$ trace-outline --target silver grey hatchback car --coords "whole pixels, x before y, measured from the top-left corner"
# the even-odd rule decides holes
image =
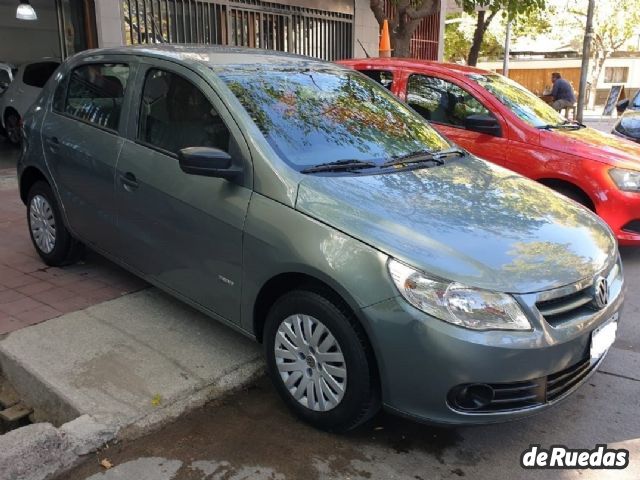
[[[455,424],[495,422],[534,414],[568,396],[595,371],[614,339],[623,297],[623,275],[616,242],[607,226],[588,210],[521,176],[478,159],[445,140],[408,107],[361,74],[326,62],[272,52],[206,46],[157,46],[89,51],[70,58],[58,70],[24,120],[25,140],[18,168],[21,196],[27,207],[29,230],[36,250],[47,265],[62,265],[74,260],[84,244],[208,315],[263,343],[269,372],[283,400],[303,419],[321,428],[338,431],[353,428],[373,415],[381,407],[418,420]]]

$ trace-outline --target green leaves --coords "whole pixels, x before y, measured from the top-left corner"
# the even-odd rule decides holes
[[[473,14],[478,9],[485,9],[489,11],[493,11],[502,10],[511,18],[526,14],[545,8],[545,0],[455,0],[463,9],[466,13]]]

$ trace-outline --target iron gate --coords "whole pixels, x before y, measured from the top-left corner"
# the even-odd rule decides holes
[[[254,0],[123,0],[123,19],[127,44],[170,43],[197,43],[241,46],[270,49],[300,54],[331,61],[344,58],[351,58],[353,51],[353,14]]]

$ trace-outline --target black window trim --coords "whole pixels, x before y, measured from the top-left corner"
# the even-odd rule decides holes
[[[73,71],[79,68],[90,65],[125,65],[129,70],[129,76],[127,80],[127,85],[123,93],[123,102],[125,101],[131,77],[132,68],[130,62],[120,61],[93,61],[79,64],[67,70],[63,75],[65,77],[61,80],[65,82],[64,102],[65,110],[68,101],[69,85]],[[108,133],[121,137],[122,119],[124,108],[120,110],[118,121],[118,129],[109,128],[77,117],[65,111],[59,111],[53,108],[53,98],[55,95],[55,90],[54,88],[50,109],[52,113],[68,118],[93,127]],[[55,89],[59,86],[58,82]],[[68,76],[64,74],[68,72]]]
[[[384,88],[390,92],[392,92],[394,85],[396,85],[398,70],[390,68],[363,68],[357,71]],[[378,82],[367,74],[367,72],[383,72],[391,74],[391,83],[389,87],[385,87],[382,83]]]
[[[467,89],[448,79],[437,76],[434,74],[430,74],[415,72],[409,72],[406,83],[406,102],[409,107],[413,109],[408,100],[409,92],[409,81],[412,76],[420,76],[437,79],[451,84],[461,89],[467,93],[486,109],[490,116],[492,116],[500,125],[500,121],[490,109],[471,92]],[[468,131],[472,131],[460,125],[456,125],[425,119],[430,123],[447,127]],[[498,137],[494,138],[504,138],[503,133]],[[417,114],[424,118],[421,114],[416,111]]]

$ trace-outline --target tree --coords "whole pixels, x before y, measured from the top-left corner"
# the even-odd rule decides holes
[[[640,0],[618,0],[614,2],[596,2],[593,21],[594,35],[591,48],[593,61],[591,66],[590,81],[587,91],[590,109],[595,105],[595,90],[605,62],[611,54],[621,49],[634,35],[635,29],[640,22]],[[569,20],[569,25],[574,27],[582,35],[584,31],[586,12],[585,2],[574,0],[570,0],[569,11],[572,15]]]
[[[456,13],[447,19],[455,21],[445,24],[444,53],[444,57],[445,61],[459,63],[466,62],[471,47],[475,24],[469,23],[474,20],[469,16],[465,14],[461,17]],[[504,52],[504,48],[502,44],[496,36],[495,32],[487,31],[484,36],[480,51],[481,56],[493,59],[500,58]]]
[[[476,15],[476,25],[467,61],[469,65],[476,66],[485,34],[489,26],[500,11],[507,18],[517,22],[522,19],[545,7],[545,0],[455,0],[467,14]]]
[[[398,57],[410,57],[410,45],[411,39],[416,29],[424,18],[431,15],[439,10],[440,0],[391,0],[392,4],[395,8],[396,12],[393,18],[389,18],[385,10],[385,0],[370,0],[370,6],[379,24],[382,25],[385,19],[388,19],[390,30],[390,37],[393,50],[392,55]]]

